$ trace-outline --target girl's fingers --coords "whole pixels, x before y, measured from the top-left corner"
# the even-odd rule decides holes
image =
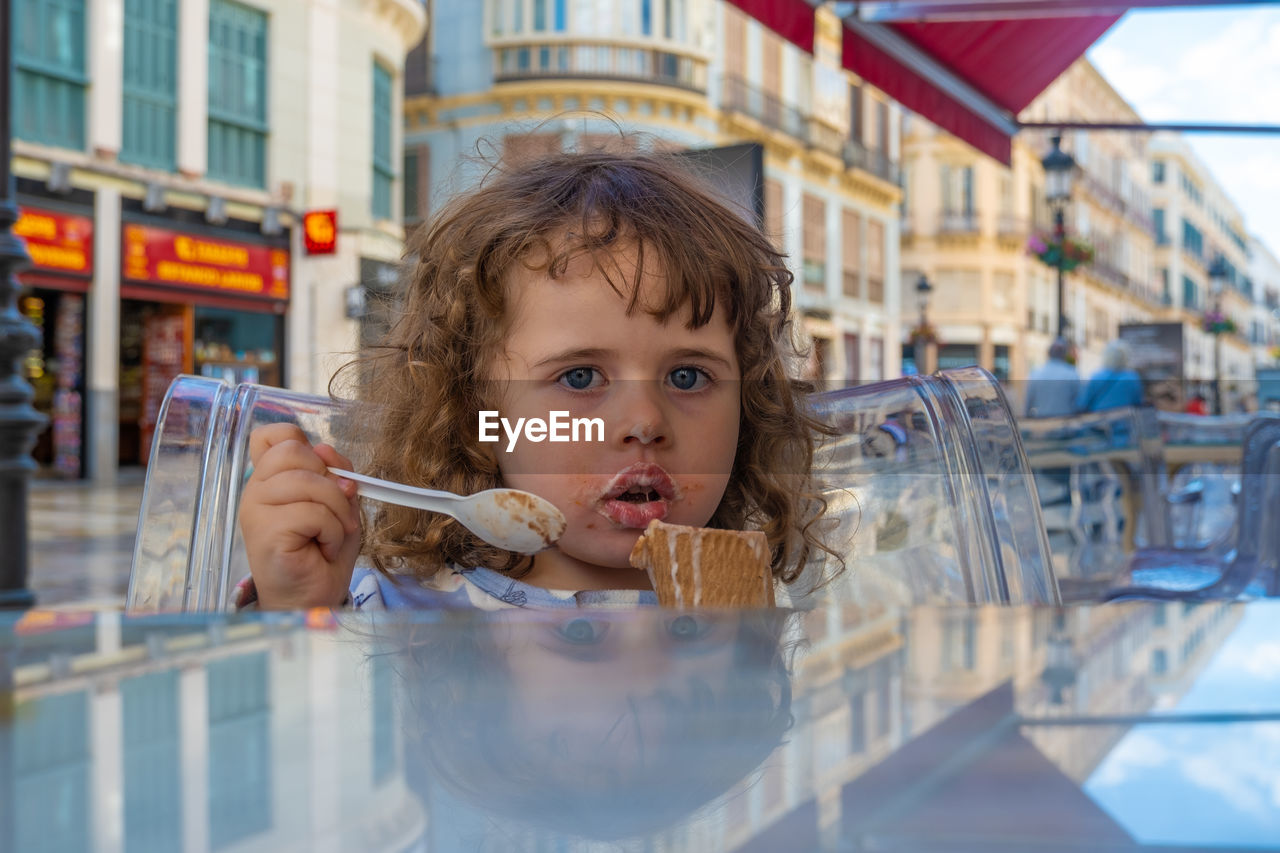
[[[263,481],[290,470],[305,470],[325,477],[328,473],[325,463],[306,440],[285,439],[264,450],[255,462],[251,479]]]
[[[298,442],[310,446],[306,436],[300,428],[293,424],[283,423],[278,423],[257,427],[251,431],[249,439],[249,450],[251,463],[256,467],[264,454],[273,447],[288,441]]]
[[[343,544],[350,533],[342,521],[326,505],[312,502],[295,502],[280,510],[280,532],[289,538],[278,542],[284,553],[294,553],[304,551],[314,544],[318,546],[322,558],[328,563],[335,563],[341,554]]]
[[[332,447],[326,444],[319,444],[314,447],[314,451],[318,458],[328,467],[338,468],[346,470],[354,470],[351,460],[338,452]],[[329,476],[335,479],[348,499],[354,500],[358,491],[357,483],[329,472]]]
[[[286,469],[257,483],[254,489],[254,502],[258,507],[269,508],[273,511],[295,504],[306,504],[324,506],[349,534],[360,530],[360,521],[357,508],[335,478],[300,469]]]

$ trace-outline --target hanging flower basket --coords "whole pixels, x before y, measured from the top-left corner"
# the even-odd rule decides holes
[[[1202,316],[1201,327],[1204,332],[1214,335],[1235,333],[1237,328],[1233,320],[1220,312],[1208,311]]]
[[[1060,267],[1065,271],[1071,271],[1080,265],[1092,262],[1094,255],[1094,249],[1088,242],[1073,236],[1068,236],[1060,240],[1052,236],[1034,233],[1028,240],[1027,248],[1028,254],[1035,256],[1043,263],[1055,269]]]
[[[908,343],[914,346],[920,344],[933,345],[937,345],[941,343],[936,327],[928,323],[922,323],[912,328],[908,333]]]

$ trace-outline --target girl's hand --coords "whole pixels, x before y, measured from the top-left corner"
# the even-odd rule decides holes
[[[352,469],[351,461],[326,444],[312,446],[299,427],[282,423],[260,427],[251,432],[249,446],[253,472],[244,488],[240,505],[239,519],[251,571],[258,594],[259,606],[265,609],[297,609],[321,606],[340,606],[345,600],[361,540],[360,508],[354,483],[327,472],[328,466]]]

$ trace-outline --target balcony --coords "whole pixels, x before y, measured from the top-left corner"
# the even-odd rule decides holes
[[[843,147],[843,158],[846,168],[863,170],[893,184],[901,186],[901,177],[899,164],[882,151],[868,148],[854,139],[845,139]]]
[[[694,57],[646,47],[641,44],[625,45],[582,40],[571,42],[533,42],[525,44],[498,46],[494,48],[494,78],[496,83],[551,79],[612,79],[664,85],[701,93],[706,92],[706,62]]]
[[[735,76],[725,76],[722,82],[721,105],[722,109],[736,111],[752,118],[769,128],[785,133],[806,144],[809,140],[809,122],[806,116],[777,97],[762,90]]]
[[[958,212],[954,211],[945,211],[939,215],[938,233],[946,235],[976,235],[979,231],[979,222],[977,213],[973,211]]]
[[[1006,240],[1017,240],[1027,237],[1030,233],[1030,225],[1027,220],[1007,213],[1000,213],[997,219],[997,234],[999,238]]]

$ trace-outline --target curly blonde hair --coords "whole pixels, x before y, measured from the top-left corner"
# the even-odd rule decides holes
[[[509,272],[517,263],[558,278],[573,258],[585,253],[635,311],[644,267],[651,264],[665,273],[666,290],[658,305],[644,308],[661,321],[689,306],[694,329],[709,323],[718,305],[729,321],[741,370],[741,421],[733,471],[721,501],[708,524],[721,529],[757,529],[767,533],[775,578],[793,582],[817,548],[832,554],[816,531],[826,505],[810,475],[818,436],[829,430],[803,406],[810,385],[790,377],[786,366],[796,354],[789,327],[791,273],[763,233],[724,203],[676,158],[668,155],[619,155],[599,152],[557,155],[509,169],[495,167],[476,189],[457,197],[412,236],[407,247],[406,281],[401,312],[384,342],[338,372],[353,376],[369,473],[387,479],[468,494],[502,485],[493,445],[480,443],[475,428],[477,410],[498,408],[488,368],[501,353],[507,324]],[[427,576],[449,565],[481,566],[518,576],[531,566],[531,559],[489,546],[450,518],[379,503],[365,532],[363,551],[377,570]],[[635,247],[638,259],[632,282],[619,281],[609,255],[621,246]]]

